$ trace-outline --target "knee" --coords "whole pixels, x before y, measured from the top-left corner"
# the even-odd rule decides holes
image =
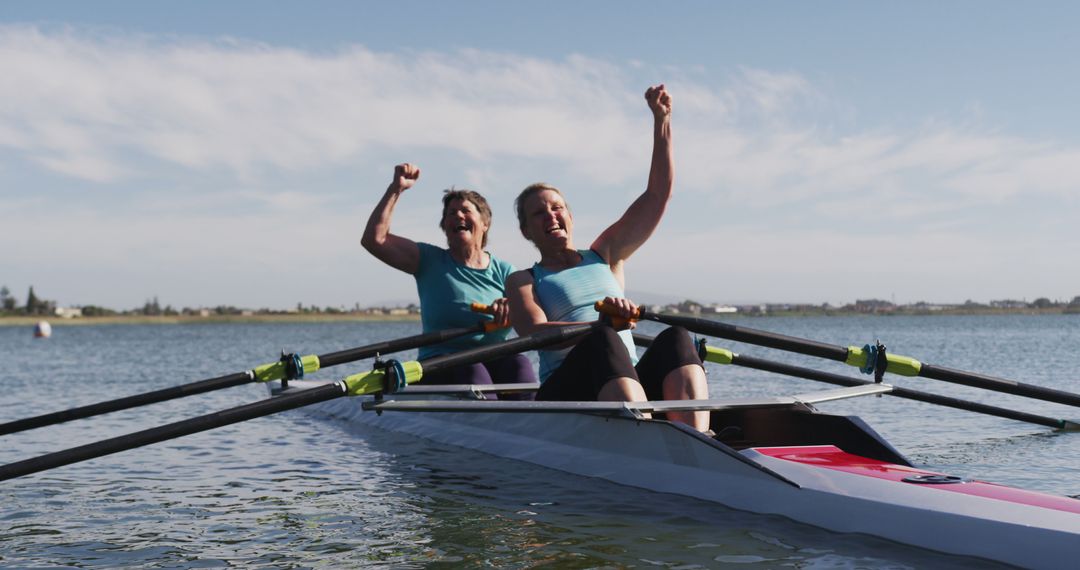
[[[669,350],[676,354],[685,355],[681,360],[692,359],[696,359],[700,365],[701,360],[699,355],[697,346],[687,330],[680,326],[671,326],[660,333],[654,341],[654,345],[662,346],[664,349]]]
[[[583,342],[590,344],[595,349],[600,349],[612,346],[622,346],[622,340],[618,333],[613,328],[606,326],[601,326],[590,332]]]
[[[516,378],[515,382],[521,382],[530,383],[537,382],[538,380],[531,361],[525,355],[517,354],[513,361],[513,366],[514,372],[512,377]]]

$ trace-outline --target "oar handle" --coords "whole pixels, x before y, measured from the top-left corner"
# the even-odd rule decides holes
[[[630,324],[636,322],[642,318],[643,312],[640,307],[635,310],[630,318],[624,317],[616,306],[604,302],[602,299],[594,304],[595,309],[610,320],[613,327],[618,330],[629,328]]]
[[[494,314],[494,310],[492,306],[487,304],[477,302],[473,302],[470,306],[471,311],[479,313],[488,314]]]
[[[600,313],[609,317],[616,318],[625,318],[616,306],[601,300],[594,303],[594,308]],[[636,321],[642,319],[643,310],[639,307],[634,311],[632,316],[627,320]]]
[[[484,314],[493,315],[495,314],[494,308],[490,305],[473,301],[470,306],[471,311]],[[485,321],[482,322],[482,326],[485,333],[503,329],[509,327],[499,326],[493,321]]]

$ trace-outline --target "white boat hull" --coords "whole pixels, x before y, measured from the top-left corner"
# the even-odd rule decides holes
[[[714,502],[739,510],[781,516],[836,532],[867,534],[939,552],[983,558],[1029,568],[1061,568],[1064,561],[1080,558],[1080,500],[1023,492],[981,482],[965,482],[966,490],[984,490],[990,497],[957,492],[940,485],[907,483],[872,476],[879,466],[855,467],[849,471],[821,467],[812,456],[804,461],[792,461],[770,451],[771,447],[750,447],[738,450],[681,425],[664,421],[564,412],[374,412],[362,409],[362,398],[340,398],[315,405],[319,412],[345,421],[361,423],[580,475],[660,492],[672,493]],[[916,473],[929,473],[893,463],[881,463]],[[877,435],[857,422],[856,426],[869,431],[871,445]],[[886,459],[893,450],[881,441]],[[857,439],[844,445],[870,445]],[[802,410],[797,413],[837,418]],[[891,461],[907,463],[900,456]]]

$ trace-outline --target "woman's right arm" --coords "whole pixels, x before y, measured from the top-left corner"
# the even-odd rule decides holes
[[[410,274],[415,274],[419,268],[419,248],[414,241],[391,233],[390,226],[394,208],[402,193],[413,185],[419,177],[420,169],[412,164],[405,163],[396,166],[393,180],[369,217],[361,242],[364,248],[383,262],[395,268]]]
[[[527,270],[521,270],[510,274],[507,278],[505,285],[511,323],[519,336],[528,335],[555,323],[548,323],[547,316],[539,305],[534,294],[534,282],[532,274]]]
[[[534,280],[532,275],[527,269],[510,274],[505,284],[511,322],[518,335],[523,336],[546,329],[581,323],[549,321],[546,314],[537,302],[534,292]],[[638,306],[628,299],[607,297],[603,301],[613,309],[621,319],[613,323],[617,331],[634,327],[629,319],[635,315]],[[574,344],[578,340],[574,340],[551,348],[561,348]]]

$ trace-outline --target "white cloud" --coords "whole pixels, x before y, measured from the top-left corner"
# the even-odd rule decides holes
[[[554,62],[473,51],[409,56],[375,53],[359,47],[325,56],[251,43],[160,42],[138,37],[105,40],[72,32],[46,34],[30,27],[0,27],[0,65],[7,80],[0,89],[7,111],[0,113],[1,140],[65,174],[97,181],[120,178],[144,155],[196,170],[224,167],[244,176],[259,169],[311,169],[347,159],[372,146],[449,146],[475,157],[534,155],[616,162],[622,157],[621,133],[627,129],[626,95],[615,67],[581,57]],[[589,140],[569,136],[580,129],[592,133]],[[635,120],[643,116],[644,103],[638,104]]]
[[[628,84],[633,69],[580,56],[557,61],[470,50],[450,54],[373,52],[357,45],[328,55],[241,41],[164,40],[139,36],[102,38],[72,30],[48,34],[30,26],[0,26],[0,70],[8,80],[1,84],[0,143],[61,174],[101,182],[122,179],[144,169],[146,156],[198,172],[224,168],[242,178],[262,172],[316,169],[345,162],[373,148],[445,148],[489,164],[505,157],[558,160],[586,179],[606,185],[639,180],[647,164],[647,115],[637,87]],[[878,132],[833,133],[831,126],[801,119],[794,113],[826,99],[799,73],[742,68],[718,89],[691,82],[672,86],[676,96],[680,181],[692,188],[725,188],[740,199],[786,200],[802,196],[844,196],[883,184],[895,188],[911,171],[925,174],[935,194],[952,192],[957,200],[977,195],[1000,200],[1021,193],[1065,193],[1080,179],[1079,148],[1055,148],[1004,135],[960,131],[946,124]]]
[[[99,35],[75,29],[46,32],[32,26],[0,26],[0,174],[14,183],[1,191],[6,216],[21,218],[0,228],[0,241],[15,240],[39,223],[60,222],[68,235],[41,239],[7,261],[28,268],[35,258],[83,258],[85,270],[146,271],[169,267],[178,291],[185,289],[184,268],[195,275],[212,266],[243,292],[242,276],[271,281],[274,272],[259,269],[285,256],[303,257],[322,268],[342,259],[364,259],[355,240],[395,161],[422,160],[424,190],[396,226],[413,237],[435,240],[435,191],[453,183],[496,190],[496,250],[523,266],[534,254],[518,237],[509,207],[514,193],[526,183],[545,178],[571,191],[583,243],[621,212],[647,176],[650,120],[642,96],[646,63],[616,63],[578,56],[555,60],[473,50],[450,53],[378,52],[357,45],[324,54],[246,41]],[[717,215],[706,223],[689,216],[668,220],[653,241],[680,253],[660,256],[654,242],[635,264],[657,280],[696,258],[682,242],[754,245],[733,256],[748,262],[737,278],[717,269],[711,278],[726,283],[745,281],[746,291],[767,291],[754,280],[777,282],[773,299],[792,298],[802,288],[793,275],[836,283],[846,264],[808,262],[816,250],[842,251],[853,242],[898,251],[905,264],[933,267],[963,284],[966,276],[948,267],[960,258],[985,280],[1006,253],[1032,272],[1049,267],[1042,254],[1061,242],[1044,227],[1012,227],[1000,217],[981,219],[967,213],[976,205],[1012,213],[1022,203],[1030,217],[1075,217],[1080,179],[1080,147],[1068,142],[1032,140],[982,126],[966,110],[963,125],[917,117],[909,124],[840,129],[849,106],[796,72],[743,68],[720,81],[698,68],[673,71],[678,195]],[[117,224],[114,201],[102,201],[97,211],[61,214],[70,192],[28,199],[22,194],[59,178],[114,198],[126,184],[140,187]],[[334,303],[352,304],[347,291],[392,286],[367,282],[353,286],[356,272],[326,269]],[[846,223],[871,216],[888,228],[863,240],[866,225]],[[387,165],[357,180],[348,168],[358,163]],[[901,271],[894,276],[913,292],[929,288]],[[355,208],[341,209],[342,188],[356,188]],[[999,227],[999,235],[962,233],[973,226]],[[334,172],[335,184],[301,183]],[[133,270],[130,259],[154,259],[150,266]],[[785,232],[774,223],[810,220]],[[400,290],[401,279],[380,279]],[[216,187],[216,199],[206,197],[205,187]],[[763,260],[789,268],[778,272]],[[997,282],[1022,280],[1014,274]]]

